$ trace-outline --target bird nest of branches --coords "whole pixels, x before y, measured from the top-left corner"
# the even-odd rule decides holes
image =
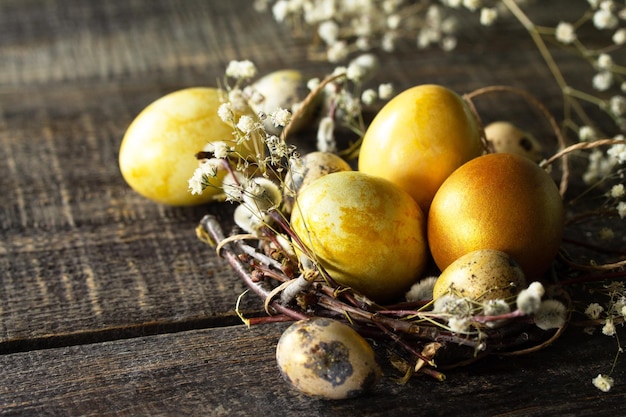
[[[603,326],[603,333],[610,334],[607,323],[614,325],[623,322],[626,302],[622,280],[625,276],[626,254],[615,251],[617,258],[601,262],[592,259],[605,259],[612,251],[583,240],[564,239],[558,255],[548,273],[510,298],[501,300],[471,299],[450,291],[445,301],[432,299],[432,280],[424,285],[431,285],[430,295],[416,300],[399,299],[391,303],[380,304],[350,286],[343,285],[309,252],[305,262],[301,254],[311,250],[290,224],[291,209],[297,204],[298,192],[293,188],[294,160],[301,158],[296,148],[288,143],[293,127],[320,102],[315,98],[334,85],[333,97],[347,88],[341,83],[346,73],[339,73],[319,82],[288,118],[280,121],[281,113],[266,114],[261,111],[242,113],[233,99],[233,92],[239,90],[238,80],[233,87],[227,85],[221,117],[232,125],[235,137],[240,141],[256,141],[254,154],[244,156],[231,147],[224,153],[214,145],[196,155],[201,162],[194,182],[210,188],[210,175],[222,170],[230,180],[224,180],[222,198],[236,204],[235,217],[236,226],[225,233],[225,226],[233,223],[208,214],[201,221],[196,231],[199,238],[215,247],[219,256],[225,259],[249,290],[262,300],[266,315],[240,318],[248,325],[300,320],[313,317],[328,317],[347,323],[360,334],[384,349],[390,362],[402,375],[398,380],[405,381],[417,372],[442,380],[446,369],[471,363],[488,355],[518,355],[534,352],[553,343],[570,324]],[[463,98],[480,122],[480,116],[474,104],[481,96],[489,94],[511,94],[526,101],[541,113],[552,128],[558,149],[552,156],[539,162],[539,166],[561,176],[558,182],[561,196],[565,197],[569,185],[581,179],[569,171],[568,156],[584,154],[587,159],[595,150],[606,156],[606,150],[626,146],[626,140],[613,138],[568,144],[558,123],[541,102],[525,91],[507,86],[493,86],[467,94]],[[606,181],[598,186],[603,197],[601,207],[577,212],[568,207],[565,230],[583,236],[588,224],[594,224],[595,231],[606,229],[597,225],[622,215],[611,197],[611,185]],[[362,117],[341,109],[336,100],[331,103],[333,121],[350,119],[346,126],[365,128]],[[337,132],[334,127],[325,130],[320,126],[317,138],[327,145]],[[614,163],[611,173],[603,176],[621,182],[624,169]],[[360,141],[356,140],[341,155],[358,155]],[[479,122],[486,154],[495,152]],[[283,127],[280,134],[271,133],[266,122],[271,119],[276,127]],[[603,296],[602,300],[590,299],[586,285],[595,285],[594,297]],[[240,206],[248,210],[241,220],[236,217]],[[254,94],[248,92],[243,107],[249,106]],[[347,135],[360,129],[349,128],[342,132]],[[440,272],[432,268],[434,276]]]

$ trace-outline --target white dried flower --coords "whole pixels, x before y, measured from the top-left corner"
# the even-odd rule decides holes
[[[321,39],[328,45],[332,45],[337,41],[339,34],[339,27],[335,21],[328,20],[321,23],[318,28],[318,33]]]
[[[612,162],[621,164],[626,162],[626,144],[613,144],[607,151],[607,155]],[[621,137],[616,137],[616,139],[621,139]]]
[[[623,201],[618,203],[616,208],[619,216],[622,219],[626,218],[626,202]]]
[[[472,305],[470,300],[449,294],[445,294],[434,301],[433,306],[433,311],[439,313],[448,314],[460,317],[470,317],[472,310]]]
[[[226,75],[233,78],[238,79],[248,79],[252,78],[256,75],[257,71],[256,67],[254,63],[248,60],[238,61],[234,60],[229,62],[229,64],[226,70]]]
[[[520,292],[517,297],[516,303],[519,310],[524,314],[531,314],[537,311],[541,304],[541,298],[544,294],[545,290],[543,286],[540,282],[532,282],[528,287]]]
[[[238,129],[245,134],[249,134],[251,132],[257,127],[255,121],[251,116],[247,115],[242,115],[239,119],[237,126]]]
[[[394,89],[392,84],[390,83],[383,83],[378,86],[378,96],[383,100],[387,100],[391,98],[394,93]]]
[[[291,113],[285,109],[280,108],[269,114],[269,116],[271,121],[275,127],[283,126],[287,126],[291,119]]]
[[[457,45],[457,38],[453,36],[447,36],[442,39],[441,43],[441,47],[443,51],[449,52],[455,49]]]
[[[579,128],[578,137],[581,142],[592,141],[596,138],[596,134],[594,129],[590,126],[584,125]]]
[[[459,317],[453,316],[448,319],[448,326],[452,332],[457,333],[465,333],[469,332],[470,328],[471,320],[467,317]]]
[[[315,90],[319,85],[320,83],[320,79],[318,78],[312,78],[307,81],[307,88],[311,91]]]
[[[625,193],[625,189],[624,184],[617,184],[612,186],[610,193],[611,197],[618,199],[624,197]]]
[[[209,148],[208,150],[213,153],[215,158],[226,158],[231,151],[230,146],[226,142],[220,141],[216,141],[208,144],[205,149]]]
[[[534,321],[537,326],[538,327],[543,330],[548,330],[554,328],[560,328],[565,324],[567,317],[567,310],[564,304],[556,300],[544,300],[534,315]]]
[[[493,25],[496,20],[498,16],[498,12],[496,8],[482,8],[481,10],[480,17],[480,21],[481,25],[485,26],[489,26]]]
[[[590,318],[595,320],[599,318],[601,313],[605,310],[604,309],[600,304],[596,303],[592,303],[587,306],[584,313]]]
[[[613,319],[612,317],[608,317],[605,321],[605,322],[602,329],[602,333],[605,335],[610,336],[614,336],[616,331]]]
[[[599,70],[610,70],[613,65],[613,60],[612,58],[609,54],[603,53],[597,57],[596,64]]]
[[[349,51],[347,43],[344,41],[337,41],[330,46],[327,51],[327,58],[329,62],[334,63],[338,62],[344,59],[348,56]]]
[[[433,276],[422,279],[416,283],[412,285],[412,286],[405,296],[406,300],[410,302],[419,301],[425,301],[432,300],[433,296],[433,290],[437,277]]]
[[[617,95],[610,98],[609,102],[609,106],[611,113],[618,117],[626,115],[626,97],[619,95]]]
[[[556,40],[562,43],[566,44],[570,44],[574,42],[577,38],[574,26],[570,23],[561,21],[557,26],[555,33]]]
[[[228,101],[230,102],[232,111],[237,112],[245,112],[248,108],[248,103],[247,98],[242,90],[238,88],[234,88],[228,92]]]
[[[612,41],[617,45],[622,45],[626,43],[626,29],[622,28],[619,28],[614,34],[612,38]]]
[[[607,375],[602,374],[598,374],[595,378],[592,379],[592,382],[595,387],[604,392],[606,392],[610,391],[610,390],[614,384],[614,379],[611,377]]]
[[[218,115],[221,120],[226,123],[231,123],[234,119],[234,114],[231,103],[227,102],[228,103],[223,103],[219,106],[218,111]]]
[[[595,89],[599,91],[604,91],[608,90],[611,86],[613,82],[613,74],[609,71],[604,70],[599,72],[595,74],[592,80],[592,84]]]
[[[593,18],[593,23],[596,28],[601,30],[604,29],[614,29],[618,24],[618,18],[609,10],[601,8],[594,13]]]
[[[386,20],[386,24],[388,28],[393,30],[398,29],[399,25],[400,27],[401,18],[399,14],[393,14],[388,16]]]
[[[361,96],[361,101],[366,105],[370,105],[374,103],[378,97],[376,91],[370,88],[371,89],[368,89],[364,90]]]
[[[278,22],[283,22],[289,13],[289,8],[290,8],[288,0],[278,0],[272,8],[272,12],[275,20]]]
[[[471,11],[475,11],[479,8],[480,8],[482,4],[482,0],[463,0],[463,6],[469,10]]]

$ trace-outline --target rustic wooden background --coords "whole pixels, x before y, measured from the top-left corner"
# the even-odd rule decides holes
[[[235,301],[244,288],[228,266],[195,237],[194,228],[206,212],[220,213],[221,207],[174,208],[157,205],[132,192],[122,180],[117,164],[118,147],[127,126],[143,107],[163,94],[188,86],[215,85],[230,59],[251,59],[262,73],[290,67],[321,77],[332,68],[326,63],[307,61],[306,42],[273,23],[271,16],[254,12],[250,0],[211,1],[207,0],[0,0],[0,370],[0,415],[204,415],[208,416],[269,415],[345,416],[470,415],[530,416],[563,415],[620,415],[626,396],[626,366],[620,360],[613,375],[617,382],[611,393],[602,393],[591,385],[592,376],[608,372],[615,354],[615,342],[602,335],[590,336],[573,327],[553,347],[529,356],[487,359],[473,366],[449,372],[445,383],[418,377],[403,387],[386,379],[370,397],[342,402],[315,401],[290,390],[280,377],[272,355],[284,324],[246,329],[234,314]],[[507,84],[526,88],[558,114],[560,93],[521,26],[503,23],[488,31],[470,22],[453,54],[437,50],[417,51],[410,42],[395,54],[385,56],[377,81],[392,81],[399,90],[424,82],[442,83],[462,93],[490,84]],[[486,119],[511,117],[543,136],[549,127],[523,103],[490,96],[479,103]],[[533,11],[541,23],[552,24],[577,14],[569,0],[541,2]],[[591,73],[569,56],[559,54],[564,70],[575,80],[586,83]],[[255,299],[245,303],[247,310],[259,309]]]

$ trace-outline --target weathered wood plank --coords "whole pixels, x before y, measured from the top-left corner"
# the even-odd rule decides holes
[[[329,402],[312,399],[292,391],[281,379],[273,357],[275,345],[285,324],[246,329],[242,326],[177,333],[0,356],[0,415],[132,416],[199,415],[258,416],[262,415],[285,416],[342,416],[471,415],[475,416],[620,415],[626,396],[623,383],[626,373],[622,366],[613,376],[620,381],[610,393],[601,393],[591,383],[591,378],[609,368],[614,352],[605,335],[583,336],[581,329],[574,329],[553,347],[529,356],[488,359],[468,367],[447,372],[447,381],[439,383],[428,377],[417,377],[403,387],[386,378],[370,396],[342,402]]]

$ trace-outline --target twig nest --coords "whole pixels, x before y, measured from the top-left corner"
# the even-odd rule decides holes
[[[551,265],[560,247],[564,228],[564,207],[559,191],[551,177],[536,164],[528,159],[515,154],[495,153],[476,158],[456,170],[443,184],[433,199],[428,218],[428,240],[432,255],[438,267],[443,270],[455,260],[472,251],[483,249],[499,250],[509,254],[518,262],[529,280],[538,279]]]
[[[269,114],[279,108],[289,110],[292,114],[296,112],[297,107],[309,93],[306,84],[306,80],[301,72],[296,70],[286,69],[269,73],[255,82],[252,86],[254,90],[262,96],[261,102],[252,103],[254,111]],[[292,133],[302,129],[311,121],[316,109],[317,105],[313,105],[308,108],[303,116],[293,122],[295,124],[290,127]],[[279,134],[282,128],[274,126],[271,122],[267,121],[263,124],[267,131],[274,134]]]
[[[291,226],[306,248],[303,248],[312,260],[319,263],[338,284],[350,287],[376,301],[382,303],[391,301],[403,295],[420,276],[426,264],[428,251],[425,234],[425,217],[417,204],[410,195],[388,181],[356,171],[343,171],[324,176],[313,182],[300,192],[292,213]]]
[[[277,364],[283,377],[291,386],[308,395],[328,399],[344,399],[358,396],[371,389],[381,377],[381,371],[372,348],[365,339],[349,326],[333,319],[317,317],[296,322],[285,331],[279,340],[276,351]]]
[[[514,153],[526,157],[535,162],[540,162],[543,158],[542,151],[542,147],[538,140],[531,134],[520,129],[512,123],[505,121],[497,121],[491,123],[485,127],[485,134],[486,138],[492,145],[495,152],[502,153]]]
[[[474,251],[462,256],[447,267],[438,278],[433,289],[433,298],[437,299],[446,293],[475,300],[494,300],[499,299],[508,300],[517,295],[522,289],[526,288],[526,281],[524,273],[518,263],[509,255],[501,251],[487,249]]]

